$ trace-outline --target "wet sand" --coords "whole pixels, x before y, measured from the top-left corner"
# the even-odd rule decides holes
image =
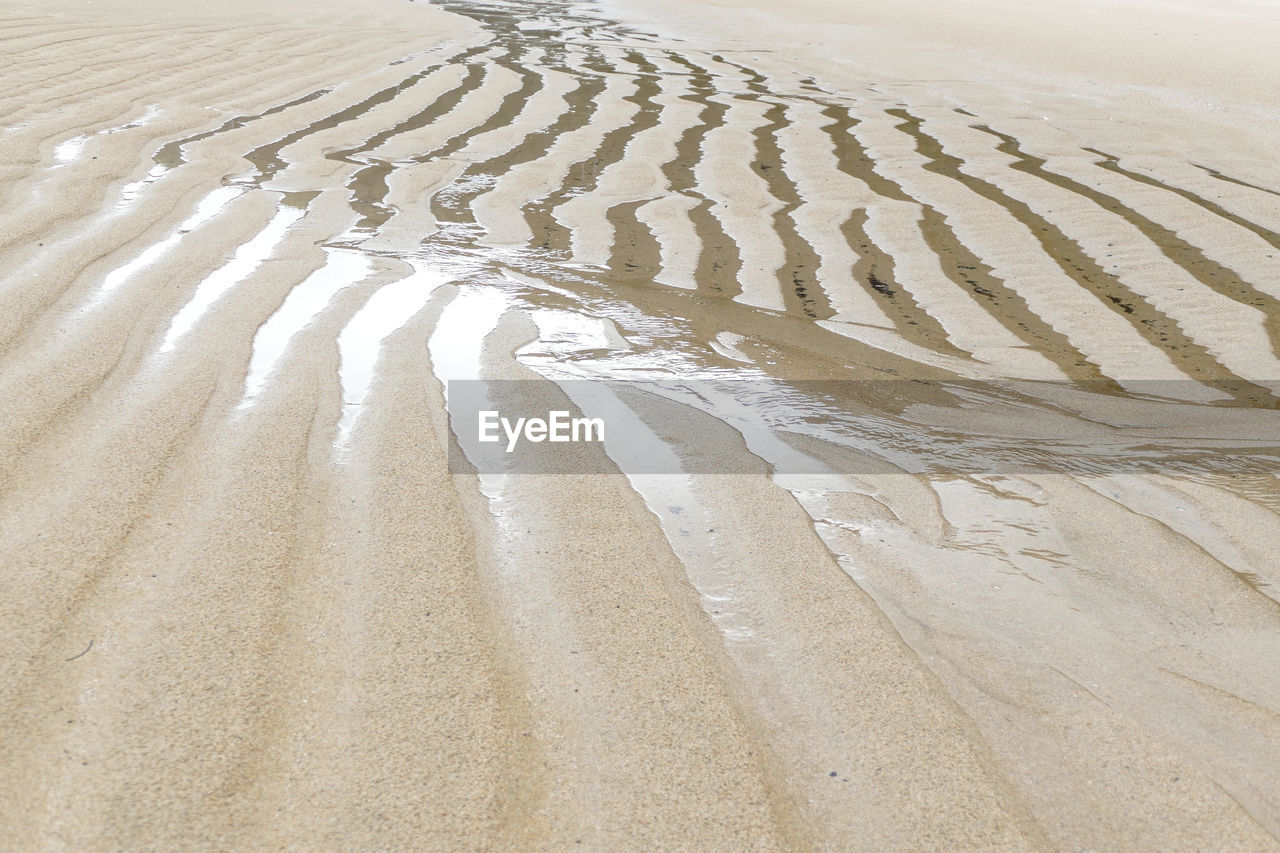
[[[1091,394],[1032,404],[1031,412],[1104,433],[1167,403],[1122,395],[1154,379],[1195,418],[1235,405],[1264,434],[1280,369],[1280,226],[1274,13],[1261,4],[1089,4],[1040,10],[996,4],[800,5],[784,19],[749,3],[403,3],[390,0],[196,4],[10,2],[0,12],[0,223],[0,848],[16,850],[257,849],[1280,849],[1280,488],[1270,471],[1076,468],[908,473],[883,442],[947,449],[980,408],[929,409],[940,388],[1017,379],[1085,383]],[[572,378],[763,379],[785,388],[759,405],[782,418],[784,440],[762,441],[729,418],[672,419],[669,400],[631,396],[629,439],[574,450],[583,474],[504,477],[449,468],[448,380],[546,379],[525,403],[587,410]],[[789,381],[897,380],[929,390],[859,420]],[[636,475],[627,453],[691,469],[708,457],[736,474]],[[797,456],[838,473],[818,477],[789,473]]]

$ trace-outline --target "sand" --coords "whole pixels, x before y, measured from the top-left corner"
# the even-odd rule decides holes
[[[447,380],[556,379],[506,388],[528,406],[587,407],[574,378],[916,379],[927,390],[941,381],[1076,380],[1104,391],[1012,418],[1013,428],[1107,429],[1150,408],[1097,414],[1128,383],[1158,379],[1169,396],[1257,405],[1280,372],[1278,13],[1262,2],[1005,3],[994,0],[766,4],[749,1],[465,4],[362,0],[188,3],[7,0],[0,16],[0,590],[0,848],[7,850],[905,849],[1264,850],[1280,848],[1280,493],[1271,472],[997,469],[917,476],[817,429],[773,443],[654,397],[628,397],[630,433],[562,451],[580,473],[500,478],[450,464]],[[942,449],[978,410],[937,410],[891,405],[885,434]],[[711,474],[644,476],[627,467],[628,453],[692,468],[712,458]],[[788,473],[798,457],[840,472],[820,479]],[[817,399],[781,397],[791,428]],[[1260,437],[1275,425],[1256,409],[1238,415]],[[1188,406],[1191,427],[1214,410]]]

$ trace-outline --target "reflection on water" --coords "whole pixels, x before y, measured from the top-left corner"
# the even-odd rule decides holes
[[[232,259],[201,281],[190,301],[174,316],[160,349],[161,354],[172,350],[179,339],[191,329],[211,306],[232,288],[252,274],[273,252],[294,224],[300,219],[305,211],[297,208],[282,207],[260,233],[237,249]]]
[[[444,310],[430,339],[429,350],[433,369],[448,395],[448,383],[460,380],[479,380],[482,376],[482,357],[485,339],[494,329],[509,303],[503,291],[493,288],[470,286],[460,289]]]
[[[65,164],[73,161],[79,157],[88,139],[88,135],[82,134],[64,141],[56,146],[54,152],[54,159],[57,164]]]
[[[198,204],[195,212],[180,224],[176,230],[158,242],[149,246],[133,259],[108,273],[90,303],[90,308],[100,304],[117,288],[136,274],[154,264],[178,245],[184,238],[211,220],[220,213],[243,192],[240,188],[222,187],[211,192]]]
[[[159,108],[152,104],[137,118],[124,123],[97,131],[93,134],[83,133],[70,138],[58,144],[53,151],[55,167],[65,166],[79,159],[83,155],[87,145],[93,137],[113,134],[118,132],[143,126],[148,123],[159,114]]]
[[[445,275],[425,263],[415,262],[413,274],[377,290],[347,324],[338,337],[340,364],[339,371],[343,408],[335,446],[340,450],[346,446],[373,381],[377,362],[384,340],[418,313],[437,289],[447,282]]]
[[[243,406],[247,406],[265,386],[272,370],[283,356],[293,338],[327,307],[333,297],[339,290],[359,282],[372,271],[370,257],[360,253],[331,249],[326,251],[326,262],[290,292],[280,307],[258,330],[254,338],[253,351],[245,384]]]

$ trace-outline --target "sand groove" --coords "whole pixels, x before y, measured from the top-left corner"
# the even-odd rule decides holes
[[[1231,375],[1205,346],[1195,341],[1168,315],[1157,309],[1114,275],[1108,272],[1074,240],[1024,202],[1014,198],[994,184],[963,172],[961,160],[943,152],[940,143],[920,129],[921,120],[904,110],[894,109],[887,113],[903,121],[898,127],[912,137],[930,162],[925,168],[951,178],[1008,209],[1030,230],[1060,268],[1084,288],[1095,294],[1109,310],[1127,319],[1148,342],[1158,347],[1188,375],[1198,379],[1224,378]],[[1247,399],[1258,392],[1240,391]],[[1263,400],[1269,395],[1262,390]]]
[[[1176,233],[1123,204],[1119,200],[1069,178],[1046,170],[1044,159],[1025,153],[1013,137],[980,125],[974,127],[1001,140],[996,149],[1017,158],[1012,168],[1034,175],[1085,197],[1103,209],[1121,216],[1157,245],[1160,251],[1188,272],[1204,286],[1237,302],[1257,308],[1263,315],[1262,319],[1275,349],[1280,302],[1276,297],[1242,280],[1237,274],[1209,258],[1201,250],[1179,237]],[[1235,216],[1233,223],[1259,233],[1258,227]],[[1277,236],[1270,233],[1272,241]]]

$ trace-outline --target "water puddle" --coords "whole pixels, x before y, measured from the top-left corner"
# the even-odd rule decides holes
[[[529,312],[539,331],[538,341],[523,348],[521,361],[554,382],[559,379],[558,386],[586,418],[599,418],[607,425],[602,448],[660,524],[663,534],[703,601],[703,608],[728,642],[741,643],[752,640],[752,627],[735,611],[732,572],[717,549],[714,532],[715,525],[693,475],[684,472],[684,463],[670,444],[660,436],[604,382],[572,381],[595,375],[599,365],[591,363],[591,356],[631,348],[612,321],[571,311],[538,309]],[[663,370],[659,365],[649,364],[649,369]]]
[[[570,357],[625,350],[631,347],[613,321],[606,317],[591,317],[578,312],[552,309],[535,309],[529,313],[539,330],[538,348],[545,353]]]
[[[293,338],[309,324],[330,302],[339,291],[366,278],[372,270],[370,257],[360,252],[326,248],[326,262],[289,293],[280,307],[259,329],[253,340],[253,351],[247,376],[241,408],[248,407],[265,386],[271,372],[283,356]]]
[[[425,262],[414,260],[414,274],[404,279],[387,285],[376,291],[344,328],[338,338],[340,361],[339,374],[343,405],[343,412],[339,423],[335,449],[340,452],[346,448],[375,376],[375,368],[385,340],[424,308],[432,294],[449,280],[446,274]]]
[[[197,287],[192,299],[176,314],[167,332],[159,351],[162,355],[172,350],[183,335],[190,331],[210,307],[234,286],[250,276],[271,254],[282,241],[290,229],[305,213],[304,209],[283,206],[260,233],[237,249],[232,260],[206,277]]]
[[[164,177],[170,170],[164,166],[156,165],[141,179],[127,184],[122,188],[120,196],[113,211],[118,214],[128,209],[138,198],[143,189]]]
[[[108,273],[88,306],[89,310],[95,308],[128,279],[155,263],[181,242],[184,237],[209,221],[221,212],[236,198],[244,192],[242,188],[222,187],[206,195],[193,214],[181,223],[175,231],[161,241],[150,246],[132,260]]]
[[[79,159],[83,154],[88,143],[93,137],[113,134],[122,131],[142,126],[148,123],[160,113],[156,105],[150,105],[141,116],[128,122],[91,133],[83,133],[63,141],[56,146],[53,153],[54,161],[54,168],[65,166]]]
[[[716,337],[709,341],[709,344],[714,351],[727,358],[748,364],[752,363],[751,358],[741,351],[737,346],[746,340],[744,336],[731,332],[726,331],[719,333]]]
[[[447,404],[449,397],[449,381],[482,379],[484,340],[496,328],[510,301],[502,291],[489,287],[465,287],[459,291],[444,309],[428,342],[428,349],[434,373],[441,383]],[[478,473],[479,489],[489,503],[490,513],[501,528],[505,529],[506,501],[503,497],[508,475],[501,473]],[[486,408],[493,408],[492,400],[482,393],[481,398]],[[463,447],[470,437],[456,436]]]
[[[54,160],[57,165],[65,165],[79,158],[89,138],[88,134],[81,134],[58,144],[54,150]]]
[[[482,378],[481,371],[484,338],[494,329],[509,303],[503,291],[490,287],[464,287],[444,309],[429,342],[429,351],[435,376],[444,384],[447,399],[447,383],[451,380],[478,380]]]

